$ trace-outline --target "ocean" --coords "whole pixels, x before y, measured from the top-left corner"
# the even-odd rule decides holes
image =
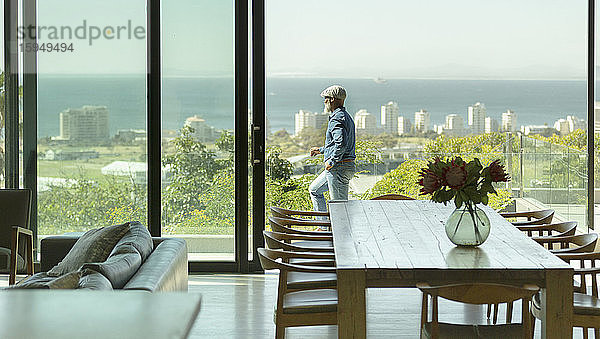
[[[322,111],[323,103],[319,95],[322,90],[332,84],[340,84],[347,88],[348,96],[345,107],[352,114],[361,109],[367,109],[380,121],[380,106],[392,100],[399,104],[400,114],[414,121],[414,112],[424,108],[431,113],[431,124],[443,124],[447,114],[460,114],[466,123],[467,107],[477,102],[485,103],[487,115],[500,121],[502,112],[510,109],[516,112],[518,125],[545,124],[551,125],[558,119],[572,114],[584,120],[586,116],[586,81],[512,80],[443,80],[391,79],[383,83],[367,79],[283,78],[267,78],[267,117],[271,131],[286,129],[289,133],[294,133],[294,113],[299,110]],[[118,129],[146,129],[146,99],[145,76],[52,76],[40,74],[38,82],[38,137],[59,135],[59,113],[65,109],[91,105],[107,105],[109,112],[110,134],[114,135]],[[163,78],[163,109],[163,129],[179,130],[188,116],[199,115],[211,125],[219,129],[233,129],[233,80],[229,78]]]

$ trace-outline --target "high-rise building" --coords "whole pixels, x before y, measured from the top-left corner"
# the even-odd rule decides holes
[[[304,128],[308,128],[319,129],[328,122],[329,113],[325,112],[319,113],[315,113],[308,111],[303,110],[299,110],[299,112],[295,114],[295,136],[299,135]]]
[[[515,112],[511,110],[507,110],[507,111],[502,113],[501,130],[501,131],[508,132],[513,132],[517,130],[517,116]]]
[[[486,109],[484,104],[478,102],[473,105],[468,107],[468,128],[470,129],[470,133],[475,134],[483,134],[485,131],[485,125]]]
[[[566,135],[570,133],[569,123],[566,119],[560,118],[562,119],[558,119],[554,124],[554,129],[556,129],[559,133],[561,135]]]
[[[194,128],[194,137],[199,141],[203,142],[212,141],[216,139],[216,134],[215,130],[213,126],[208,125],[204,119],[196,115],[192,117],[188,117],[185,122],[185,125]]]
[[[415,112],[415,131],[423,133],[429,130],[430,130],[430,113],[427,111],[423,109],[419,110],[421,111]]]
[[[396,135],[398,132],[398,125],[399,107],[396,102],[390,101],[385,105],[381,106],[381,124],[384,132],[389,134]]]
[[[362,135],[374,135],[377,129],[375,116],[370,113],[365,109],[362,109],[355,113],[354,120],[356,133]]]
[[[499,124],[497,120],[490,117],[486,117],[485,119],[485,123],[484,132],[487,133],[492,133],[497,132],[499,128]]]
[[[409,133],[411,132],[412,126],[410,119],[407,118],[403,116],[399,116],[398,119],[398,134],[400,135],[404,134]]]
[[[455,136],[459,136],[463,135],[464,131],[463,132],[464,126],[464,122],[462,117],[456,114],[451,114],[446,116],[445,124],[443,128],[444,132],[449,135]]]
[[[314,126],[311,126],[316,129],[318,129],[317,130],[322,128],[324,124],[326,126],[329,120],[329,113],[324,111],[320,113],[315,113]]]
[[[106,106],[90,106],[86,105],[81,108],[70,108],[60,113],[60,139],[72,141],[99,142],[106,141],[109,137],[109,113]]]
[[[586,130],[587,129],[587,125],[585,121],[578,118],[570,115],[566,117],[566,119],[569,125],[569,131],[572,132],[578,129]]]
[[[314,127],[315,123],[315,116],[312,112],[303,110],[299,110],[295,115],[295,134],[296,136],[300,134],[303,129],[307,127]]]

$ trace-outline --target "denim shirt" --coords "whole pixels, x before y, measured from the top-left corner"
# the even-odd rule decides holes
[[[318,150],[324,155],[324,162],[334,166],[339,162],[343,160],[353,160],[356,158],[355,151],[355,126],[353,120],[344,107],[340,107],[330,114],[326,135],[325,145]]]

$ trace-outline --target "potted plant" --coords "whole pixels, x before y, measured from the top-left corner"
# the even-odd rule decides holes
[[[431,201],[447,204],[450,200],[454,200],[456,209],[449,217],[446,223],[446,234],[454,244],[462,246],[478,246],[486,240],[490,231],[490,222],[484,211],[476,205],[481,204],[487,205],[489,193],[498,194],[491,183],[498,182],[506,182],[510,180],[499,160],[495,160],[488,166],[484,168],[478,158],[466,162],[460,157],[455,157],[447,162],[437,157],[428,163],[426,168],[421,168],[419,184],[423,187],[419,190],[421,195],[431,195]]]

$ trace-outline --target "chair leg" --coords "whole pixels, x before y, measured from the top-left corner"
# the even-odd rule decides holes
[[[583,339],[588,339],[588,329],[584,327],[583,328]]]
[[[594,328],[594,335],[595,339],[600,339],[600,328]]]
[[[506,318],[506,323],[508,324],[512,322],[513,304],[513,302],[509,302],[507,303]]]
[[[18,233],[17,229],[13,228],[12,235],[11,252],[10,256],[9,271],[9,285],[14,285],[16,280],[17,261],[18,241]]]
[[[499,304],[493,304],[494,308],[493,313],[493,324],[497,324],[497,321],[499,309]]]
[[[493,304],[487,304],[487,319],[489,320],[491,315],[492,305]]]
[[[34,273],[34,265],[33,252],[33,237],[28,237],[26,252],[27,250],[27,274],[29,275],[33,275]]]
[[[284,339],[285,337],[285,327],[277,325],[276,326],[276,331],[275,335],[276,339]]]

